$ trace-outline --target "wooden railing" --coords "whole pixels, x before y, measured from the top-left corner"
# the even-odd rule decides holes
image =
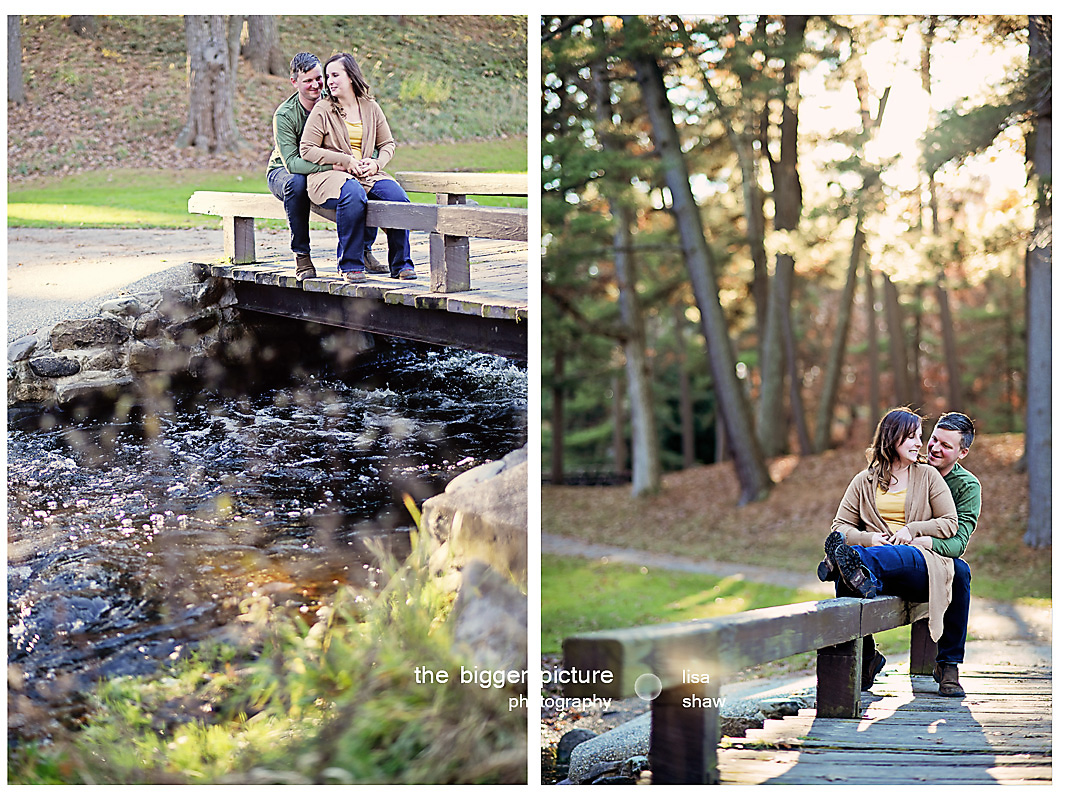
[[[623,698],[640,694],[634,687],[640,677],[645,686],[663,686],[651,701],[652,720],[649,759],[655,784],[717,783],[717,748],[720,737],[718,694],[723,681],[743,669],[805,652],[818,651],[816,709],[820,717],[855,718],[860,715],[860,690],[863,636],[911,624],[911,673],[929,675],[933,670],[936,650],[928,629],[928,603],[914,604],[889,596],[866,600],[842,598],[754,610],[717,618],[588,633],[564,640],[564,670],[573,678],[567,682],[568,693],[577,697]],[[592,676],[603,678],[606,671],[611,673],[611,681],[583,679]]]
[[[470,289],[469,237],[521,241],[527,241],[527,209],[467,205],[467,195],[526,196],[527,176],[517,174],[401,172],[395,177],[406,191],[434,192],[436,204],[368,201],[367,224],[376,227],[430,232],[430,289],[434,292],[456,292]],[[201,192],[193,193],[188,204],[188,212],[221,216],[223,223],[225,257],[232,264],[255,264],[255,219],[286,219],[283,204],[269,193]],[[312,211],[321,218],[336,222],[335,212],[312,204]]]

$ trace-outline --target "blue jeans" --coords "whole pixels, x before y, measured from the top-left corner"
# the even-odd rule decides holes
[[[310,255],[310,246],[309,218],[311,203],[307,193],[306,175],[289,173],[283,166],[271,171],[268,177],[268,185],[272,194],[283,203],[291,234],[291,249],[293,253]]]
[[[339,198],[330,198],[322,206],[336,211],[338,236],[337,258],[339,272],[365,271],[363,256],[365,247],[369,245],[368,234],[377,232],[375,228],[366,229],[367,199],[401,202],[410,202],[404,190],[392,179],[383,179],[374,183],[368,193],[358,181],[350,178],[343,185]],[[407,229],[386,229],[388,246],[390,273],[395,279],[403,267],[413,268]]]
[[[924,602],[928,600],[928,580],[925,560],[917,548],[905,545],[883,545],[871,547],[853,546],[868,570],[875,584],[878,595],[895,595],[912,602]],[[963,663],[969,613],[971,572],[967,563],[959,558],[955,558],[951,601],[944,617],[944,630],[938,642],[937,663]],[[838,596],[848,596],[848,589],[843,590],[839,579],[838,584]]]

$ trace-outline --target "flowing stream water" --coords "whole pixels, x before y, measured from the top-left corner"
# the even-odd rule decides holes
[[[9,734],[33,736],[43,719],[78,714],[70,700],[99,677],[148,672],[233,619],[245,598],[268,594],[277,602],[308,607],[331,595],[338,581],[372,589],[377,571],[366,543],[369,538],[402,555],[414,524],[402,501],[405,494],[419,501],[441,491],[450,479],[470,468],[500,458],[526,443],[527,366],[497,357],[395,342],[382,346],[342,378],[325,373],[235,398],[202,393],[176,398],[173,411],[121,423],[69,422],[44,430],[11,430],[8,437],[8,612]]]

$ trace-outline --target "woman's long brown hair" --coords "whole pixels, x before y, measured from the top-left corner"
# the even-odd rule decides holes
[[[330,57],[323,66],[324,75],[327,66],[335,61],[340,61],[352,84],[354,94],[357,99],[365,96],[371,99],[370,88],[353,56],[348,53],[339,53]],[[329,91],[327,86],[327,94],[333,108],[344,117],[344,112],[337,100]]]
[[[883,492],[887,492],[889,488],[893,463],[897,460],[896,448],[908,435],[922,424],[922,418],[908,407],[898,407],[887,412],[879,422],[871,445],[866,452],[870,472]]]

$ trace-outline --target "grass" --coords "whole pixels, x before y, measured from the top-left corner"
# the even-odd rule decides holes
[[[223,172],[211,170],[146,170],[114,169],[83,172],[60,179],[45,180],[8,187],[8,227],[191,228],[212,224],[212,218],[186,211],[189,195],[198,190],[256,192],[268,192],[263,171]],[[526,138],[515,138],[489,142],[428,146],[400,152],[390,164],[389,171],[449,171],[526,172]],[[482,205],[504,205],[525,207],[527,198],[477,197]],[[434,202],[432,194],[412,193],[412,202]],[[258,222],[263,227],[285,227],[284,220]]]
[[[427,561],[435,544],[427,534],[414,542],[412,557],[402,566],[381,555],[388,581],[378,595],[366,602],[346,586],[333,604],[320,609],[311,625],[292,609],[272,606],[266,597],[245,600],[241,620],[256,633],[254,646],[207,645],[192,656],[164,666],[156,676],[115,678],[101,685],[91,699],[91,717],[81,731],[8,750],[9,784],[236,784],[357,783],[384,784],[521,783],[526,779],[526,715],[510,710],[512,688],[494,689],[460,681],[461,660],[454,652],[446,616],[454,599],[431,579]],[[443,683],[415,680],[414,670],[421,666],[447,671],[451,679]]]
[[[823,595],[742,580],[735,576],[717,576],[651,568],[635,565],[585,560],[545,554],[541,560],[542,586],[542,652],[561,653],[563,639],[574,633],[720,616],[757,608],[822,599]]]
[[[542,607],[541,612],[541,649],[545,654],[561,654],[563,639],[578,633],[715,617],[760,608],[823,599],[825,595],[743,580],[735,576],[719,576],[644,567],[636,565],[544,555],[541,560]],[[815,653],[806,653],[746,670],[746,678],[813,668]],[[906,653],[910,643],[909,628],[897,628],[877,635],[879,650],[887,654]]]

